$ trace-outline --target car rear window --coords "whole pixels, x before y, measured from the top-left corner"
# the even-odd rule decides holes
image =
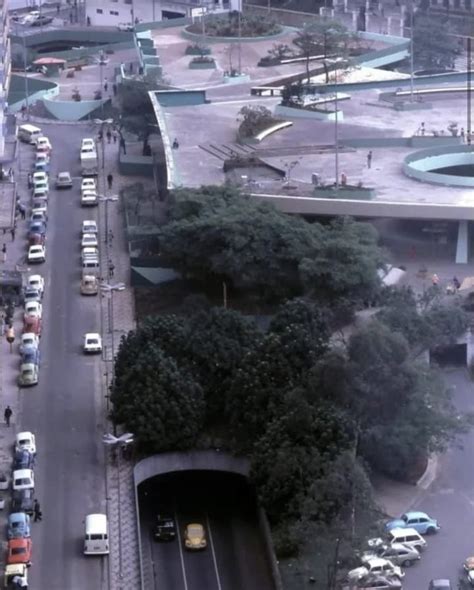
[[[26,548],[24,547],[14,547],[11,552],[13,556],[14,555],[21,555],[26,553]]]

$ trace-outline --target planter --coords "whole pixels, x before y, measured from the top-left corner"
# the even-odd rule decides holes
[[[355,200],[371,200],[375,195],[375,189],[368,187],[357,187],[345,186],[347,187],[340,186],[336,188],[335,186],[328,186],[326,187],[315,187],[313,194],[316,198]]]
[[[202,48],[194,46],[187,46],[185,51],[185,55],[199,56],[202,55],[210,55],[212,50],[208,47]]]
[[[229,84],[238,84],[250,82],[250,76],[245,74],[241,74],[241,75],[232,76],[224,75],[223,80],[224,83]]]
[[[191,61],[189,64],[189,69],[216,69],[216,64],[214,60],[210,61],[197,61],[199,62]]]
[[[326,121],[334,121],[336,118],[336,111],[327,111],[292,107],[277,105],[274,111],[274,115],[279,118],[305,118]],[[340,123],[343,119],[343,111],[339,110],[337,112],[337,118]]]

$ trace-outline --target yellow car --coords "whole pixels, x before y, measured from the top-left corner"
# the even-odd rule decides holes
[[[184,533],[185,545],[186,548],[192,550],[197,550],[204,549],[207,545],[204,528],[201,524],[194,523],[187,525]]]

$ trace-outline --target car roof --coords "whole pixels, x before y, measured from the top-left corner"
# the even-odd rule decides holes
[[[42,276],[38,274],[33,274],[35,275],[31,275],[28,277],[28,281],[40,281],[41,283],[42,277]]]
[[[26,521],[27,519],[27,515],[23,512],[13,512],[12,514],[11,512],[8,518],[10,522],[17,522]]]
[[[34,436],[34,434],[30,431],[24,431],[17,433],[16,438],[17,441],[23,439],[29,438],[33,438]]]
[[[375,557],[367,561],[372,567],[382,566],[388,563],[390,561],[389,560],[382,558]]]
[[[420,536],[418,532],[413,528],[410,527],[404,528],[397,527],[392,529],[389,532],[389,534],[396,536],[400,535],[413,534]]]
[[[13,470],[13,476],[16,480],[16,478],[28,477],[32,477],[33,473],[33,469],[21,469],[17,470]]]
[[[429,518],[427,514],[423,512],[417,511],[411,511],[404,513],[404,515],[410,518]]]
[[[86,333],[85,336],[85,338],[100,338],[100,334],[98,333]]]

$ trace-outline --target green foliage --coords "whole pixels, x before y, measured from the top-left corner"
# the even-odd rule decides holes
[[[414,58],[416,67],[425,69],[454,68],[456,56],[461,52],[456,38],[453,36],[447,21],[434,16],[430,16],[425,14],[416,14],[414,22],[413,42]]]
[[[157,132],[155,114],[148,93],[148,86],[145,84],[134,86],[129,86],[125,85],[120,95],[120,110],[121,114],[120,123],[120,129],[137,136],[139,140],[143,141],[144,148],[152,132]]]
[[[269,109],[263,106],[251,106],[244,106],[239,112],[238,122],[240,123],[239,130],[240,137],[252,137],[256,135],[260,132],[275,124],[277,121]]]
[[[240,29],[241,37],[256,37],[270,35],[280,32],[281,27],[272,17],[268,16],[265,18],[247,11],[240,16],[240,27],[239,24],[239,11],[232,11],[225,15],[210,15],[205,20],[206,36],[237,37]],[[201,33],[200,26],[195,28],[197,33]]]

